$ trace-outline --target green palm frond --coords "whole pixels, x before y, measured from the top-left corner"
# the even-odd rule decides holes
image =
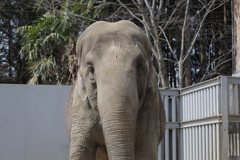
[[[60,41],[65,40],[65,38],[67,38],[62,35],[58,33],[51,33],[45,37],[41,44],[43,46],[44,46],[48,43],[50,43],[50,41]]]
[[[60,65],[61,59],[65,51],[66,47],[70,40],[76,40],[80,28],[78,27],[87,24],[92,23],[91,19],[95,19],[99,15],[101,11],[105,6],[101,4],[95,4],[96,0],[66,0],[56,5],[61,8],[49,10],[37,19],[38,20],[33,21],[33,25],[18,27],[17,32],[22,36],[21,41],[21,49],[20,54],[25,56],[28,61],[29,70],[31,71],[34,82],[37,80],[41,79],[42,81],[46,80],[46,77],[58,77],[57,73]],[[36,3],[36,6],[40,6],[42,3]],[[48,71],[50,70],[56,70],[55,73]]]
[[[30,73],[31,71],[32,75],[34,75],[36,81],[36,77],[38,79],[40,76],[42,80],[46,80],[46,76],[47,78],[48,76],[49,71],[53,71],[54,70],[56,65],[55,58],[52,56],[48,56],[50,57],[41,57],[39,60],[32,63],[31,62],[31,67],[29,67]]]

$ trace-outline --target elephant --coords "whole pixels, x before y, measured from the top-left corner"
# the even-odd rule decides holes
[[[158,152],[158,146],[164,135],[165,125],[165,112],[158,86],[157,74],[152,61],[150,42],[145,34],[138,26],[131,22],[126,20],[122,20],[117,22],[112,22],[98,21],[89,26],[79,37],[76,43],[76,50],[78,61],[78,68],[76,81],[72,87],[67,104],[66,111],[66,123],[67,129],[70,139],[70,151],[69,160],[157,160]]]

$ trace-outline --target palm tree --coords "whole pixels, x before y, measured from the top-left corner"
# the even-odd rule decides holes
[[[75,49],[74,45],[78,36],[90,23],[94,22],[99,15],[102,10],[107,5],[102,3],[95,3],[95,1],[89,0],[83,0],[79,1],[75,0],[65,0],[53,5],[46,8],[43,7],[47,6],[42,3],[36,3],[37,9],[44,9],[47,11],[43,15],[33,22],[33,25],[19,27],[17,31],[22,35],[21,44],[22,45],[20,53],[22,55],[26,55],[28,62],[28,67],[31,73],[31,78],[29,83],[34,84],[44,83],[57,84],[70,84],[75,79],[76,65]]]

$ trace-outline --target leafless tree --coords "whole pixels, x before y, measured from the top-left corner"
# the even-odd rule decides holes
[[[192,84],[192,62],[191,58],[193,53],[195,50],[196,42],[200,41],[202,35],[205,31],[206,22],[206,18],[217,9],[229,2],[229,0],[198,0],[194,1],[186,0],[179,0],[175,1],[167,0],[132,0],[128,3],[124,3],[120,0],[117,0],[121,7],[127,10],[133,18],[141,23],[148,37],[152,43],[152,52],[156,57],[159,63],[160,77],[162,87],[169,87],[169,76],[165,61],[166,62],[177,64],[177,69],[176,73],[178,78],[179,87],[184,87]],[[230,61],[222,58],[229,54],[229,50],[225,53],[210,62],[207,60],[206,68],[200,81],[207,78],[211,74],[214,72],[218,72],[218,69],[222,67],[224,63]],[[161,43],[166,43],[169,51],[168,56],[164,56],[162,48],[163,44]],[[216,64],[209,73],[209,66],[215,63]],[[205,50],[203,43],[198,46]],[[175,34],[170,33],[175,30],[177,30]],[[178,44],[174,43],[174,41],[178,40]],[[204,55],[206,53],[200,53]]]

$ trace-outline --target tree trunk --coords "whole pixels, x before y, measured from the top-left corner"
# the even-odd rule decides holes
[[[184,87],[190,86],[192,83],[191,71],[192,65],[191,58],[191,54],[187,54],[186,56],[186,60],[185,60],[183,65],[184,69],[182,70],[184,70],[183,77],[184,77],[183,86]],[[190,32],[191,28],[189,27],[187,28],[186,29],[186,30],[184,37],[185,36],[184,40],[185,38],[184,47],[184,52],[186,52],[190,46],[191,45],[190,40]],[[190,22],[190,16],[185,17],[187,18],[186,21],[188,25]]]
[[[160,60],[159,58],[159,67],[160,75],[161,83],[163,88],[168,88],[169,87],[169,83],[167,70],[166,65],[162,57]],[[161,54],[163,53],[158,53]]]
[[[195,81],[196,83],[200,82],[205,78],[203,78],[206,72],[207,66],[208,61],[207,63],[206,50],[207,50],[206,41],[205,43],[206,39],[204,33],[207,28],[204,26],[202,26],[200,33],[201,36],[199,48],[200,55],[199,59],[200,67],[199,65],[200,69],[200,70],[198,74],[196,74],[196,78]],[[202,16],[204,15],[200,14],[199,15],[199,21],[202,21]]]
[[[179,88],[183,88],[183,73],[184,75],[183,68],[183,63],[181,59],[178,61],[178,71],[179,73],[178,74],[179,78],[178,76],[179,82]]]
[[[189,8],[190,2],[189,0],[184,0],[186,4],[185,12],[183,18],[183,23],[181,29],[181,39],[180,52],[180,56],[178,64],[179,70],[179,86],[180,88],[189,86],[192,83],[191,78],[191,54],[187,52],[190,47],[191,43],[190,44],[191,38],[190,40],[191,29],[189,24],[190,22]]]
[[[234,36],[235,34],[234,40],[234,44],[233,61],[233,72],[234,76],[240,77],[240,0],[234,0],[234,5],[232,6],[234,6],[233,10],[234,14]]]

